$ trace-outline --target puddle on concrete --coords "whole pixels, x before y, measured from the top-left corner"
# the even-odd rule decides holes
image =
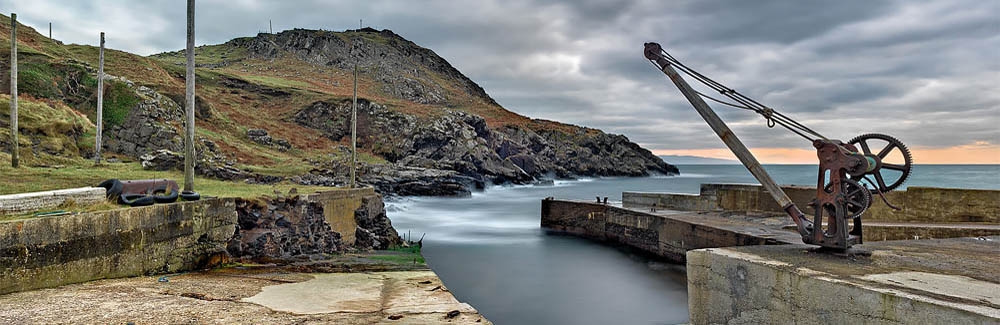
[[[377,312],[382,309],[382,300],[381,293],[384,277],[372,274],[353,273],[336,273],[332,274],[312,274],[313,279],[302,282],[268,286],[255,296],[243,299],[243,301],[265,306],[273,310],[301,314],[315,314],[341,312],[356,312],[360,313]]]
[[[457,301],[433,272],[425,271],[412,272],[344,273],[320,274],[310,274],[313,278],[303,282],[266,286],[257,295],[241,300],[269,308],[273,310],[298,314],[317,314],[343,312],[369,313],[382,311],[395,314],[420,313],[447,313],[456,310],[463,313],[477,313],[470,305]]]

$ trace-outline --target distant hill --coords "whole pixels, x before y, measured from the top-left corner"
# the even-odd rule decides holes
[[[740,164],[740,162],[736,160],[731,160],[696,156],[682,155],[662,155],[661,158],[668,163],[675,165],[717,165]]]

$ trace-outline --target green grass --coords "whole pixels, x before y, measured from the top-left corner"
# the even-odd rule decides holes
[[[395,247],[385,251],[386,254],[374,255],[367,257],[371,259],[385,261],[398,264],[404,264],[411,263],[424,264],[425,260],[421,253],[421,247],[415,245],[408,247]]]
[[[103,119],[105,124],[111,126],[116,126],[120,125],[124,122],[131,110],[139,104],[141,100],[125,83],[117,81],[112,81],[107,91],[104,95]]]
[[[38,98],[56,99],[61,97],[61,92],[59,89],[55,72],[52,66],[48,64],[30,63],[19,64],[18,76],[19,90]]]
[[[0,153],[0,172],[6,179],[0,186],[0,195],[7,194],[93,186],[106,179],[114,178],[121,179],[146,179],[163,178],[176,180],[180,185],[183,181],[183,172],[174,170],[168,171],[158,171],[144,170],[139,163],[109,163],[95,166],[92,161],[79,158],[63,160],[61,168],[39,167],[24,167],[14,169],[8,164],[10,156],[5,153]],[[255,185],[229,181],[196,177],[194,187],[202,196],[254,198],[265,196],[273,196],[275,191],[287,194],[291,188],[296,188],[298,193],[305,194],[320,191],[336,190],[340,188],[317,186],[306,186],[284,182],[271,185]]]

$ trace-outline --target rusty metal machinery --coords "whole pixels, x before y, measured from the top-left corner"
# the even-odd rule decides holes
[[[644,56],[658,69],[667,75],[710,126],[743,164],[794,221],[805,243],[840,250],[862,243],[862,230],[861,217],[873,202],[873,193],[878,195],[890,208],[897,209],[886,200],[884,193],[897,188],[908,178],[912,168],[912,158],[906,146],[895,138],[882,134],[864,134],[845,142],[828,138],[781,113],[711,79],[684,65],[665,51],[656,43],[645,43]],[[752,111],[762,115],[766,120],[768,127],[779,125],[808,140],[816,150],[819,163],[816,198],[809,204],[812,214],[811,220],[802,212],[773,180],[747,148],[705,102],[704,98],[728,106]],[[687,75],[731,100],[727,101],[711,97],[692,88],[677,70]],[[850,220],[853,227],[847,228]]]

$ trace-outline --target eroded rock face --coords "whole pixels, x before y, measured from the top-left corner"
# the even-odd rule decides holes
[[[324,219],[322,204],[300,200],[298,196],[289,198],[280,197],[263,202],[259,201],[237,200],[238,221],[234,237],[230,240],[227,249],[233,257],[255,259],[288,259],[294,257],[338,253],[343,247],[340,233],[334,232]]]
[[[164,149],[175,152],[181,152],[183,148],[183,138],[172,123],[179,123],[183,118],[183,109],[174,101],[148,88],[140,86],[136,89],[136,94],[140,96],[141,101],[127,116],[121,125],[107,125],[103,133],[102,145],[105,150],[126,155],[135,158],[157,150]]]
[[[382,197],[376,194],[362,197],[360,207],[354,211],[354,218],[357,225],[355,229],[355,242],[352,246],[344,243],[342,234],[334,231],[326,219],[322,203],[310,201],[300,196],[269,198],[254,200],[237,199],[236,204],[238,219],[235,233],[227,245],[227,250],[233,258],[261,261],[278,262],[306,259],[323,259],[324,255],[338,253],[353,249],[367,250],[374,249],[385,249],[403,243],[386,214]]]
[[[360,248],[373,249],[387,249],[395,245],[401,244],[402,240],[398,235],[397,231],[393,227],[390,220],[387,216],[383,201],[381,196],[376,195],[363,198],[361,206],[355,212],[355,220],[357,224],[355,236],[355,246]]]

